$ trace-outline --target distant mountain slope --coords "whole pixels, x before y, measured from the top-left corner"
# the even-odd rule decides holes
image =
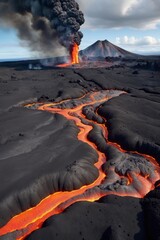
[[[84,56],[93,58],[98,57],[123,57],[123,58],[127,57],[131,58],[139,56],[141,56],[127,51],[117,46],[106,40],[102,41],[98,40],[93,44],[85,49],[80,51],[80,56]]]

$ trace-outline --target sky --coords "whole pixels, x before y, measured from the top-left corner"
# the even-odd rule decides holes
[[[80,49],[84,49],[98,40],[107,40],[129,51],[141,54],[160,54],[160,0],[77,0],[80,6],[80,8],[83,12],[85,17],[85,24],[81,28],[82,33],[83,31],[84,36],[81,44]],[[23,42],[17,37],[16,30],[1,23],[0,24],[0,59],[36,57],[36,53],[29,50],[26,46],[25,42]]]

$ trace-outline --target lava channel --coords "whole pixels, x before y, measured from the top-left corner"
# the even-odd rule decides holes
[[[105,102],[114,97],[116,97],[125,93],[121,91],[111,90],[112,91],[104,90],[102,91],[89,93],[80,98],[64,100],[58,103],[36,103],[28,104],[26,107],[49,112],[52,114],[57,113],[74,122],[77,126],[79,128],[78,139],[86,143],[98,153],[98,160],[95,166],[99,172],[98,178],[91,184],[84,186],[77,190],[60,192],[53,193],[45,198],[37,205],[15,216],[4,226],[0,230],[0,235],[2,239],[8,238],[11,239],[23,240],[27,236],[35,230],[40,228],[46,219],[56,214],[63,212],[67,207],[76,202],[81,201],[88,201],[92,202],[97,200],[104,196],[111,194],[115,194],[121,196],[129,196],[141,198],[145,196],[149,191],[153,189],[156,181],[160,179],[160,169],[155,159],[150,156],[138,153],[139,152],[129,152],[122,149],[121,146],[108,140],[108,133],[105,119],[98,115],[98,108]],[[88,139],[88,135],[93,129],[95,125],[101,130],[103,141],[104,139],[106,145],[116,150],[120,154],[117,160],[115,159],[106,161],[106,154],[102,151],[100,151],[97,145]],[[84,109],[93,107],[93,114],[103,121],[88,119],[84,113]],[[108,161],[109,163],[106,171],[102,170],[102,168]]]

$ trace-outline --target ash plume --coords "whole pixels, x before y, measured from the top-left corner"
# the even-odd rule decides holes
[[[11,0],[0,0],[0,19],[6,24],[16,28],[19,38],[26,41],[28,46],[34,51],[40,52],[46,55],[50,55],[56,52],[59,47],[62,46],[69,51],[74,43],[80,44],[83,34],[79,31],[80,27],[84,22],[84,18],[83,14],[79,9],[78,3],[74,0]]]

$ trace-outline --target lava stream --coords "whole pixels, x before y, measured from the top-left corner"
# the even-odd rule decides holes
[[[72,204],[76,202],[84,200],[89,201],[93,201],[97,200],[103,196],[110,194],[116,194],[121,196],[125,196],[142,197],[153,188],[153,184],[160,178],[159,172],[155,173],[155,177],[152,177],[153,181],[148,180],[149,176],[142,176],[134,172],[128,174],[125,178],[115,173],[114,168],[111,168],[110,173],[115,179],[121,179],[123,182],[127,177],[127,182],[125,186],[117,192],[112,190],[106,190],[105,182],[106,178],[106,174],[102,170],[102,165],[106,162],[106,158],[104,153],[100,152],[95,144],[89,141],[87,137],[89,133],[93,128],[93,124],[97,125],[102,129],[103,136],[106,140],[106,144],[110,145],[119,150],[120,152],[128,154],[126,150],[125,152],[118,144],[114,143],[108,141],[108,132],[105,125],[105,122],[102,124],[96,122],[92,120],[87,119],[82,112],[84,107],[92,105],[96,105],[96,109],[103,103],[113,97],[118,96],[125,92],[119,91],[112,91],[112,94],[108,91],[100,91],[102,92],[90,93],[76,100],[76,106],[74,103],[72,107],[68,107],[73,100],[63,100],[62,102],[58,103],[39,104],[38,106],[38,110],[61,114],[66,118],[75,122],[75,123],[79,129],[78,139],[86,143],[92,147],[97,152],[98,156],[98,160],[94,166],[99,170],[99,176],[92,184],[84,186],[77,190],[61,192],[57,192],[52,194],[48,196],[44,199],[36,206],[25,211],[19,214],[14,217],[4,226],[0,230],[0,236],[11,234],[18,240],[22,240],[32,232],[37,229],[41,227],[44,221],[52,215],[61,213],[65,209]],[[154,164],[157,162],[152,157],[134,152],[130,152],[130,154],[139,154],[140,157],[143,157]],[[31,107],[37,106],[37,103],[26,106]],[[81,120],[86,120],[88,124],[86,124]]]

